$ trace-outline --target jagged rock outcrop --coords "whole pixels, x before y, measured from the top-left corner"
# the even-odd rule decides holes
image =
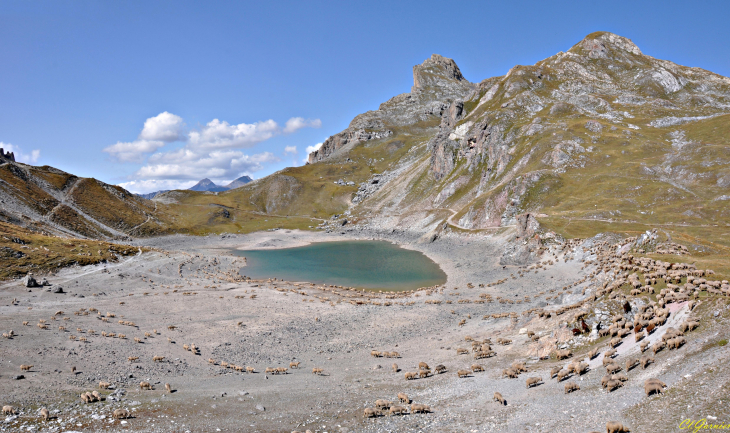
[[[451,59],[435,54],[419,65],[413,67],[414,85],[411,92],[396,96],[380,105],[378,110],[366,112],[355,117],[346,130],[327,138],[320,148],[309,155],[308,163],[314,163],[327,158],[346,146],[386,138],[394,134],[393,129],[412,125],[425,120],[444,117],[444,112],[463,110],[463,101],[459,108],[451,104],[453,100],[466,98],[476,87],[464,78],[456,63]],[[458,114],[451,112],[445,118],[460,118]]]
[[[14,152],[9,151],[5,152],[3,148],[0,148],[0,162],[3,162],[3,160],[14,162],[15,162],[15,159]]]

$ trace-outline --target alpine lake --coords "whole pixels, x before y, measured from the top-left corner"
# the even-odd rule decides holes
[[[280,249],[236,250],[235,254],[246,258],[247,266],[241,269],[240,273],[255,279],[275,278],[287,281],[334,285],[370,290],[403,291],[442,284],[446,283],[446,275],[437,264],[420,252],[405,249],[386,241],[338,241],[314,243],[304,246]]]

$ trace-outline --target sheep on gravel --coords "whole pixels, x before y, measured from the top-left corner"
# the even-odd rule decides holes
[[[31,365],[21,365],[20,368],[23,371],[29,371],[35,366]]]
[[[430,370],[419,370],[418,373],[419,378],[426,378],[431,374]]]
[[[616,374],[613,374],[611,377],[612,380],[618,380],[624,382],[625,382],[629,380],[628,376],[624,373],[620,373]]]
[[[364,416],[369,418],[374,417],[381,415],[381,412],[378,410],[374,408],[365,408],[364,411]]]
[[[606,425],[606,432],[609,433],[626,433],[630,432],[630,429],[622,424],[618,422],[613,421],[609,421]]]
[[[503,396],[499,392],[495,392],[493,398],[493,400],[498,402],[502,405],[506,405],[506,401]]]
[[[423,362],[419,362],[418,367],[419,369],[430,370],[430,368],[427,363]]]
[[[17,413],[13,407],[9,405],[4,405],[2,409],[4,415],[13,415],[17,414]]]
[[[606,370],[608,374],[614,374],[622,370],[622,368],[617,364],[613,363],[606,366]]]
[[[530,387],[535,386],[539,385],[540,382],[542,382],[542,378],[540,377],[531,377],[527,379],[526,380],[526,388],[532,388]]]
[[[570,371],[566,370],[560,370],[557,374],[557,381],[560,382],[566,378],[570,376]]]
[[[417,372],[406,372],[404,375],[405,379],[408,380],[412,380],[417,378],[418,374]]]
[[[128,410],[124,409],[115,409],[112,414],[113,418],[116,419],[125,419],[130,417],[130,413]]]
[[[398,364],[394,363],[393,362],[392,367],[393,372],[397,373],[399,370]]]
[[[564,385],[564,390],[565,394],[571,393],[571,392],[575,391],[580,390],[580,388],[576,383],[572,382],[569,382]]]
[[[645,385],[649,383],[654,383],[658,384],[664,388],[668,387],[667,386],[664,382],[656,378],[651,378],[644,381]]]
[[[140,390],[146,390],[144,389],[151,390],[153,389],[150,383],[145,381],[143,381],[139,383]]]
[[[290,362],[289,367],[291,369],[297,369],[299,368],[300,362]]]
[[[415,404],[415,403],[410,405],[410,412],[413,413],[427,413],[431,411],[429,406],[424,404]]]
[[[560,360],[568,358],[571,356],[572,356],[572,352],[569,350],[566,349],[562,350],[557,350],[556,353],[556,358]]]
[[[519,373],[510,368],[506,369],[505,369],[502,371],[502,375],[511,378],[517,378],[519,374]]]
[[[657,383],[649,382],[651,383],[645,383],[644,387],[645,391],[647,397],[654,393],[663,394],[663,390],[661,385]]]
[[[652,346],[652,349],[655,356],[659,351],[660,351],[666,346],[665,342],[661,341],[663,342],[658,342]]]
[[[390,401],[385,400],[381,399],[379,399],[375,401],[375,407],[379,409],[384,409],[389,408],[392,406],[392,402]]]
[[[552,378],[556,376],[560,371],[563,368],[560,366],[556,366],[550,369],[550,378]]]
[[[312,370],[312,374],[322,375],[323,373],[323,369],[321,368],[314,367]]]
[[[409,396],[408,398],[407,394],[400,392],[402,393],[398,393],[397,396],[400,402],[408,404],[410,401]]]
[[[633,368],[640,364],[640,360],[638,359],[627,359],[625,363],[625,368],[627,372],[631,370]]]
[[[172,393],[171,385],[168,383],[166,383],[165,386],[165,388],[168,393]]]
[[[50,417],[50,414],[47,408],[43,408],[40,410],[40,414],[43,419],[47,421]]]
[[[467,377],[469,376],[471,372],[467,370],[459,370],[458,369],[457,374],[459,378],[465,377]]]
[[[597,357],[599,353],[599,349],[597,348],[595,348],[589,352],[588,355],[589,360],[591,360]]]
[[[436,366],[434,370],[437,374],[440,374],[446,372],[447,370],[445,366],[441,364],[440,364]]]
[[[482,372],[484,371],[484,367],[478,364],[475,364],[471,366],[471,368],[474,373],[478,372]]]
[[[392,415],[399,414],[399,415],[408,413],[406,408],[402,406],[392,406],[391,408],[390,406],[389,414]]]
[[[646,369],[649,364],[655,362],[653,357],[646,356],[642,356],[640,359],[640,364],[641,362],[642,369]]]
[[[640,344],[640,348],[642,353],[646,351],[648,348],[650,343],[648,342],[650,341],[645,340]]]
[[[623,382],[622,382],[618,380],[612,379],[607,382],[606,387],[609,392],[611,392],[616,389],[623,386]]]

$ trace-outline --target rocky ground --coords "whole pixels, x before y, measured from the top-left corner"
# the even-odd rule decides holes
[[[589,297],[596,283],[586,276],[594,269],[583,262],[591,257],[580,247],[564,251],[554,246],[543,257],[552,261],[541,268],[499,265],[504,239],[498,235],[445,235],[428,244],[407,233],[356,230],[327,233],[281,231],[202,237],[174,236],[138,241],[154,250],[113,264],[68,269],[48,277],[53,287],[27,289],[16,280],[0,284],[0,329],[16,334],[0,340],[0,393],[2,405],[12,405],[21,412],[0,422],[0,431],[180,431],[321,432],[450,431],[458,432],[515,431],[602,431],[607,421],[620,421],[636,431],[672,431],[683,418],[727,420],[727,348],[728,312],[724,298],[706,299],[690,314],[703,318],[701,327],[686,336],[689,343],[679,350],[659,352],[653,365],[631,369],[626,385],[610,393],[601,388],[602,355],[592,361],[589,373],[571,379],[582,389],[564,395],[564,384],[550,378],[550,368],[581,358],[595,346],[605,350],[607,341],[594,332],[575,338],[566,326],[567,314],[543,318],[522,312],[540,307],[549,312]],[[234,248],[279,248],[330,239],[386,239],[425,253],[449,275],[445,286],[403,294],[370,293],[298,282],[244,280],[244,260],[231,253]],[[362,411],[380,399],[396,401],[398,392],[405,392],[413,402],[430,405],[430,413],[365,418]],[[492,340],[495,357],[474,361],[467,337]],[[575,355],[568,361],[537,360],[545,344],[571,348]],[[406,381],[403,373],[418,371],[418,362],[446,366],[447,373]],[[645,397],[643,380],[657,376],[669,385],[665,395]],[[517,379],[502,378],[501,372],[515,360],[526,361],[528,370]],[[675,304],[664,328],[677,325],[689,315],[686,303]],[[640,355],[638,346],[630,336],[619,348],[618,362]],[[597,318],[611,316],[616,305],[601,301],[592,307]],[[86,404],[78,397],[81,392],[95,390],[105,397],[104,401]],[[478,362],[486,369],[459,379],[456,372]],[[123,421],[110,418],[115,408],[128,408],[134,416]],[[399,358],[373,358],[371,350],[398,352]],[[255,373],[238,372],[220,365],[224,362],[255,369]],[[526,389],[526,377],[543,377],[539,386]],[[496,390],[508,400],[504,407],[491,400]],[[266,374],[268,367],[288,367],[286,374]],[[47,407],[54,418],[43,422],[37,412]],[[528,340],[526,329],[542,337],[538,343]],[[140,391],[139,381],[149,381],[155,389]],[[99,380],[112,383],[110,390],[98,389]],[[197,355],[182,347],[192,343],[200,350]],[[492,318],[493,314],[514,312],[514,317]],[[512,339],[511,345],[495,344],[497,338]],[[470,349],[468,355],[456,355],[456,348]],[[314,367],[323,368],[323,375],[311,374]],[[29,371],[21,371],[20,364],[33,365]],[[36,326],[43,319],[50,329]],[[661,338],[661,329],[648,338]],[[48,291],[61,286],[64,293]],[[168,382],[174,393],[164,391]]]

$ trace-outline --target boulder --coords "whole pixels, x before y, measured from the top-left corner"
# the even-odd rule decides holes
[[[30,274],[27,274],[22,280],[22,282],[24,286],[29,288],[38,287],[40,286],[34,277]]]
[[[52,288],[51,292],[54,293],[66,293],[62,290],[64,289],[60,286],[56,286]]]

